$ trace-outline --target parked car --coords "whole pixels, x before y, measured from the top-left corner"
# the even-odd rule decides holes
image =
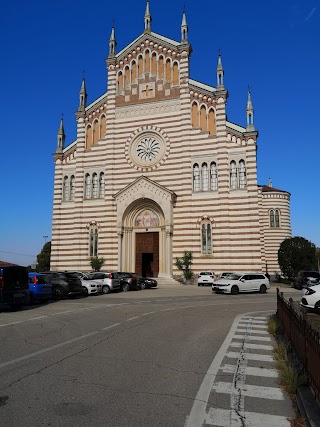
[[[36,301],[44,302],[48,302],[52,297],[52,286],[51,284],[46,282],[45,278],[42,274],[38,273],[30,273],[28,274],[29,278],[29,285],[30,299],[30,303],[34,303]]]
[[[202,286],[211,285],[213,284],[215,279],[215,275],[214,272],[210,271],[202,271],[204,272],[200,272],[198,276],[198,286]]]
[[[85,273],[78,271],[74,271],[73,273],[77,275],[80,278],[82,286],[82,292],[83,296],[94,295],[98,294],[101,290],[101,284],[98,284],[98,282],[94,280],[92,280],[89,276],[90,273]]]
[[[306,288],[305,292],[301,297],[300,302],[300,306],[305,308],[306,309],[314,310],[320,314],[320,286],[316,285],[318,286],[314,286],[307,288]]]
[[[303,270],[299,271],[293,283],[294,283],[294,287],[301,290],[306,285],[314,283],[312,282],[316,282],[320,281],[320,275],[319,271],[311,270]]]
[[[92,280],[97,283],[98,289],[98,291],[107,294],[112,291],[119,291],[121,290],[120,285],[120,280],[116,272],[91,272],[86,275],[86,276],[88,280]]]
[[[231,272],[222,272],[219,277],[220,279],[225,278],[231,274],[233,273]]]
[[[227,293],[235,295],[241,292],[251,292],[258,291],[261,293],[266,293],[267,289],[270,289],[270,284],[269,280],[266,275],[261,273],[250,272],[248,273],[230,273],[226,278],[216,280],[212,286],[212,291],[218,293]]]
[[[61,299],[67,296],[70,298],[76,296],[80,296],[83,294],[81,281],[77,274],[67,271],[63,272],[53,271],[48,272],[40,272],[44,277],[45,283],[52,285],[52,297],[55,299]]]
[[[128,291],[137,290],[141,289],[141,281],[142,277],[135,273],[123,272],[117,272],[119,279],[120,277],[120,282],[121,290],[124,291]]]
[[[29,304],[30,297],[29,290],[29,281],[28,272],[27,268],[22,266],[15,265],[13,266],[0,266],[0,303],[10,305],[14,309],[18,309],[25,305]]]
[[[140,277],[139,283],[140,281],[140,287],[141,289],[152,288],[157,287],[158,284],[156,280],[152,278]]]

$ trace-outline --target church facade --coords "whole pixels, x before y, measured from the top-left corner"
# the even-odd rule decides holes
[[[188,27],[185,12],[181,24],[181,40],[177,41],[152,32],[150,8],[147,1],[143,34],[117,53],[115,32],[112,28],[109,44],[109,54],[106,62],[108,73],[108,90],[88,106],[85,79],[80,89],[79,109],[76,113],[77,127],[76,140],[66,147],[63,121],[60,122],[57,147],[54,157],[55,166],[51,258],[51,270],[90,270],[90,257],[96,256],[105,258],[104,271],[133,271],[146,276],[171,277],[180,273],[175,266],[175,259],[182,256],[185,250],[193,253],[193,271],[212,270],[218,273],[224,271],[278,271],[277,254],[280,243],[291,235],[290,216],[290,193],[267,185],[257,185],[257,132],[254,126],[254,112],[249,92],[246,113],[246,127],[228,121],[226,115],[226,103],[228,92],[224,84],[224,71],[220,54],[217,63],[215,87],[193,80],[188,73],[191,48],[188,38]]]

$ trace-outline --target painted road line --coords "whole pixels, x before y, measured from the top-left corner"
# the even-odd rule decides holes
[[[97,334],[99,333],[99,331],[95,331],[90,333],[89,333],[70,340],[63,342],[47,348],[38,351],[18,358],[9,361],[4,363],[0,364],[0,369],[28,359],[53,350],[64,346],[68,344],[71,344]]]
[[[205,375],[201,385],[195,398],[194,403],[189,416],[186,419],[185,427],[203,427],[206,415],[206,409],[210,394],[215,381],[216,376],[220,368],[222,362],[224,358],[235,333],[238,327],[238,323],[242,320],[243,314],[236,316],[227,336],[213,360],[208,370]],[[237,353],[237,358],[238,360],[239,353]],[[245,329],[243,332],[247,332]]]
[[[156,313],[155,311],[151,311],[153,312],[149,312],[141,314],[141,316],[145,316]]]
[[[257,331],[259,330],[250,330],[250,333],[251,335],[254,334],[269,335],[268,331],[261,330]],[[243,332],[241,333],[247,332],[247,329],[239,328],[238,328],[236,332]]]
[[[244,317],[243,315],[243,320],[246,320],[248,318],[256,320],[264,320],[264,321],[268,319],[268,317],[266,316],[256,316],[252,317],[254,316],[245,315]]]
[[[267,326],[265,325],[259,325],[248,323],[239,323],[239,327],[248,327],[246,326],[251,325],[252,329],[261,330],[259,329],[263,330],[266,330],[267,328]]]
[[[239,414],[241,418],[244,422],[239,424],[239,427],[244,425],[250,427],[248,426],[271,427],[290,427],[291,424],[287,418],[282,416],[273,415],[260,413],[248,412],[244,412]],[[236,426],[238,424],[231,424],[231,419],[233,418],[231,410],[216,408],[210,408],[209,412],[205,419],[205,425],[224,427]]]
[[[131,318],[126,319],[126,321],[130,321],[138,319],[140,316],[136,316]]]
[[[232,341],[233,342],[229,345],[232,347],[244,347],[242,348],[247,349],[264,350],[271,351],[273,350],[273,346],[268,345],[256,344],[247,343],[243,344],[242,342],[238,342]]]
[[[248,320],[244,320],[244,318],[240,323],[240,324],[251,323],[249,324],[260,325],[266,325],[266,321],[264,320],[259,320],[249,319],[248,317]]]
[[[245,357],[247,360],[257,361],[274,362],[274,360],[273,356],[258,354],[247,353],[246,352]],[[229,358],[234,358],[238,359],[240,354],[239,352],[227,352],[225,356]]]
[[[113,324],[101,329],[101,331],[104,331],[115,327],[121,325],[121,323],[117,323]]]
[[[250,339],[250,341],[256,341],[271,342],[271,338],[270,337],[262,336],[264,337],[256,336],[252,336],[251,334]],[[234,339],[238,339],[243,340],[245,337],[245,335],[239,335],[235,334],[234,337]]]
[[[278,378],[278,374],[277,370],[273,369],[262,368],[250,367],[246,366],[246,376],[254,376],[270,378]],[[231,365],[227,364],[223,366],[222,365],[221,370],[222,372],[227,373],[234,374],[236,370],[237,366],[235,365]]]
[[[243,385],[237,384],[237,388],[234,387],[232,383],[224,382],[217,382],[212,388],[215,392],[228,394],[239,395],[246,397],[260,398],[265,399],[280,400],[284,400],[284,396],[280,388],[273,387],[269,387],[246,384]]]

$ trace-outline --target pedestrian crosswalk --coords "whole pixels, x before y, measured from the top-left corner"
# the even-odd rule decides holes
[[[274,344],[273,337],[268,334],[267,327],[268,316],[256,316],[248,314],[236,319],[223,346],[224,355],[220,354],[217,360],[214,360],[208,372],[212,378],[205,378],[202,387],[199,391],[198,396],[204,399],[207,391],[206,404],[196,403],[184,427],[291,427],[290,419],[295,417],[290,398],[284,393],[279,384],[278,373],[273,355]]]

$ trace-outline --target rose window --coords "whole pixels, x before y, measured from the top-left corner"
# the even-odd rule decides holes
[[[151,137],[146,137],[138,143],[136,150],[137,150],[137,155],[144,161],[149,162],[147,161],[152,161],[159,153],[160,149],[160,145],[158,141]]]

